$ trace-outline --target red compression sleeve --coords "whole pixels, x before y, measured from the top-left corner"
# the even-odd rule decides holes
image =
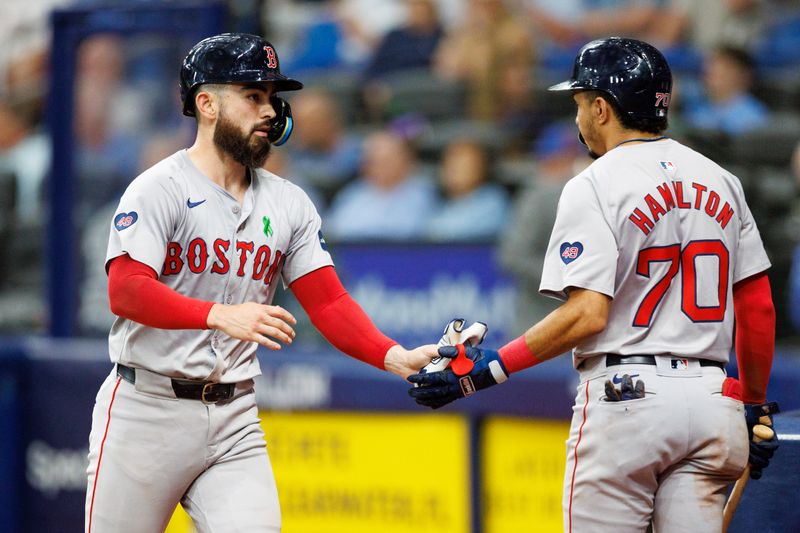
[[[384,370],[384,360],[386,352],[397,343],[380,332],[358,304],[343,287],[333,267],[327,266],[314,271],[301,277],[293,282],[290,287],[314,325],[331,344],[342,352],[376,367]]]
[[[116,315],[126,318],[150,327],[165,329],[208,329],[207,318],[214,303],[187,297],[180,294],[158,281],[156,272],[150,267],[133,259],[126,254],[115,258],[110,263],[108,273],[108,288],[111,311]]]
[[[506,344],[498,350],[501,359],[507,371],[511,374],[543,362],[536,357],[527,346],[524,335],[523,335]]]
[[[756,404],[766,402],[766,392],[774,353],[775,337],[775,313],[768,276],[764,272],[736,283],[733,289],[733,296],[736,327],[735,348],[740,380],[742,387],[742,400],[746,403]]]

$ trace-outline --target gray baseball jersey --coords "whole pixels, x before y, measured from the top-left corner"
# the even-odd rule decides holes
[[[767,269],[770,265],[738,179],[711,161],[674,140],[664,139],[624,145],[609,151],[566,185],[562,193],[544,265],[540,292],[563,299],[569,287],[593,290],[613,298],[605,330],[581,342],[572,355],[580,375],[567,450],[563,503],[565,532],[597,532],[644,531],[651,522],[658,532],[720,531],[725,487],[739,476],[747,462],[747,435],[741,402],[721,395],[732,340],[733,314],[732,285]],[[624,373],[645,384],[645,397],[624,401],[606,401],[606,380],[618,387]]]
[[[242,205],[226,191],[201,174],[182,150],[152,167],[134,180],[122,197],[111,228],[106,263],[124,253],[154,269],[162,283],[182,294],[204,300],[228,304],[252,301],[268,305],[272,300],[280,276],[286,285],[307,273],[332,263],[320,230],[320,218],[308,196],[299,187],[264,170],[254,171]],[[110,330],[109,347],[112,361],[149,370],[168,376],[224,382],[238,382],[257,376],[261,372],[255,354],[256,344],[235,339],[214,330],[167,330],[151,328],[119,316]]]
[[[576,367],[585,358],[604,353],[631,354],[675,353],[726,362],[731,348],[733,321],[731,286],[740,280],[767,269],[770,264],[738,179],[705,157],[671,139],[616,148],[599,159],[564,186],[545,261],[540,293],[564,299],[567,287],[591,289],[614,298],[605,331],[578,345],[574,351]]]
[[[113,324],[109,339],[111,360],[126,366],[114,369],[98,392],[93,417],[87,474],[86,532],[143,532],[163,531],[178,501],[191,514],[198,531],[281,531],[281,516],[276,486],[259,421],[252,378],[260,372],[253,343],[241,341],[212,330],[158,330],[121,317]],[[248,302],[271,303],[279,277],[287,284],[318,268],[333,264],[320,231],[320,218],[306,194],[296,186],[263,170],[250,170],[251,179],[242,203],[202,174],[180,150],[134,179],[124,194],[112,223],[106,263],[124,253],[154,269],[163,284],[188,297],[228,304]],[[231,398],[213,404],[203,401],[178,397],[175,378],[234,384]]]

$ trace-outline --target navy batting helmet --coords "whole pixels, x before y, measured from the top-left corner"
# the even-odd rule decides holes
[[[609,95],[621,113],[633,118],[666,120],[671,95],[672,77],[668,63],[659,50],[647,43],[634,39],[614,37],[592,41],[585,45],[576,56],[571,79],[550,87],[550,91],[579,90],[597,90]]]
[[[302,83],[281,74],[279,61],[275,49],[268,41],[257,35],[238,33],[225,33],[204,39],[195,45],[183,61],[180,76],[180,89],[184,115],[194,116],[194,94],[200,85],[208,83],[273,82],[277,91],[299,90],[303,87]]]

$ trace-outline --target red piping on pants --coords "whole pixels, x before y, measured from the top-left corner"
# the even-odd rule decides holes
[[[587,380],[585,390],[585,402],[583,410],[583,419],[579,431],[578,439],[577,440],[574,451],[574,459],[573,470],[571,480],[569,504],[569,533],[572,533],[572,506],[574,487],[576,473],[578,461],[578,449],[582,436],[582,431],[587,419],[586,414],[588,403],[588,396],[589,382]]]
[[[102,460],[104,446],[109,429],[111,414],[111,408],[112,408],[117,390],[121,381],[121,377],[117,377],[117,382],[113,391],[108,410],[107,423],[106,422],[105,432],[101,444],[92,492],[90,507],[89,520],[87,533],[91,533],[93,508],[97,483],[99,476],[100,468],[100,464]]]

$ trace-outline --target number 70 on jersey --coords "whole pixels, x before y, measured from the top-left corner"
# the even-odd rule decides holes
[[[666,273],[650,290],[641,301],[634,318],[633,327],[649,327],[654,313],[676,276],[681,273],[680,279],[682,295],[681,302],[681,310],[694,322],[719,322],[724,320],[727,302],[727,293],[729,281],[729,252],[721,240],[695,240],[689,242],[682,250],[680,244],[646,248],[639,251],[636,267],[636,275],[651,278],[650,268],[652,263],[667,262],[668,266]],[[708,256],[717,258],[718,272],[718,280],[702,280],[703,285],[717,281],[718,300],[715,305],[706,306],[698,304],[698,275],[697,258]]]

